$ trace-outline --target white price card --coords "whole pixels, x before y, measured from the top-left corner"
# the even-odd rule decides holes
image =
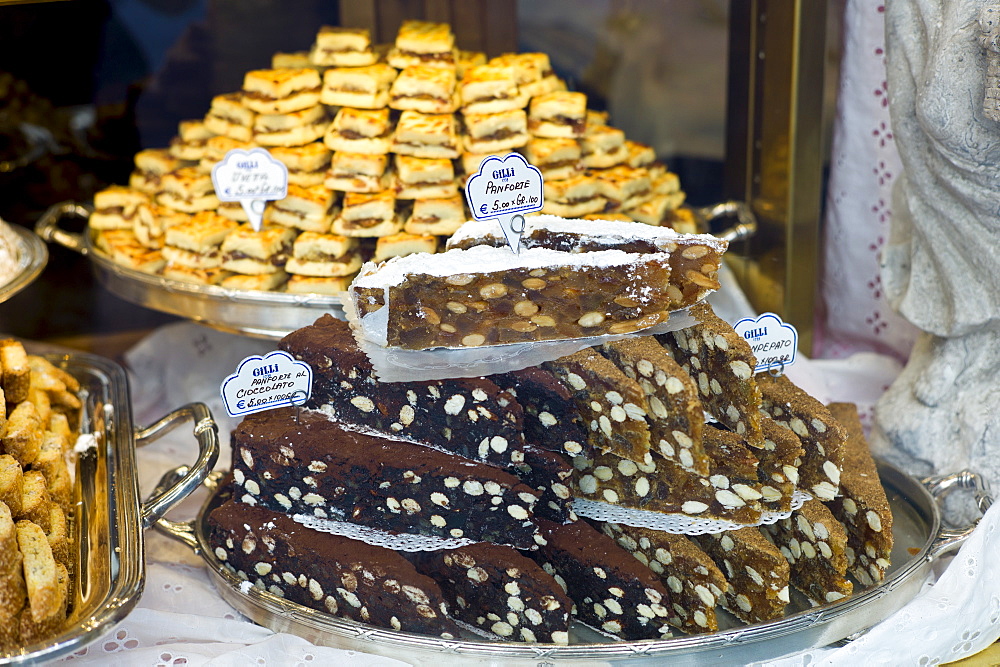
[[[541,210],[544,202],[543,193],[543,179],[540,171],[516,152],[502,157],[490,156],[481,163],[479,171],[468,179],[465,190],[471,213],[476,220],[497,219],[509,246],[514,253],[519,253],[520,239],[524,229],[524,213]]]
[[[264,356],[255,355],[245,358],[239,365],[235,373],[227,377],[221,386],[222,397],[228,413],[232,418],[284,406],[298,406],[304,404],[311,394],[312,380],[312,369],[307,363],[296,360],[284,351],[273,351]]]
[[[286,165],[273,157],[268,151],[262,148],[254,148],[249,150],[239,149],[232,149],[212,168],[212,179],[216,194],[221,201],[239,201],[249,217],[249,220],[255,231],[261,231],[263,214],[267,201],[279,200],[287,197],[288,172]]]
[[[745,318],[737,322],[733,329],[749,343],[758,363],[754,372],[759,373],[774,368],[784,369],[794,363],[798,341],[798,333],[793,325],[783,322],[779,315],[772,313],[764,313],[755,318]]]

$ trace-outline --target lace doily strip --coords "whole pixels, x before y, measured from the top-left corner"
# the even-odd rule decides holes
[[[578,515],[595,520],[657,530],[675,534],[695,535],[715,533],[743,528],[752,524],[743,524],[721,519],[708,519],[682,514],[671,514],[628,508],[580,498],[575,498],[571,509]],[[765,512],[757,525],[773,524],[782,519],[788,518],[792,512],[800,508],[811,496],[804,491],[796,490],[793,495],[790,512]]]
[[[346,522],[330,520],[296,513],[292,518],[297,522],[310,529],[354,539],[373,546],[378,546],[397,551],[411,552],[432,551],[460,548],[476,542],[467,538],[444,538],[425,535],[392,533],[378,529]]]

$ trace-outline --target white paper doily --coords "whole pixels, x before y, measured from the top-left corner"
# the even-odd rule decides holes
[[[752,524],[743,524],[721,519],[706,519],[683,514],[672,514],[628,508],[576,497],[571,508],[577,515],[595,520],[657,530],[675,534],[695,535],[717,533],[729,530],[738,530]],[[791,501],[791,512],[764,512],[758,525],[772,524],[791,515],[792,511],[799,509],[812,496],[802,490],[796,490]]]
[[[412,552],[431,551],[457,548],[475,543],[475,541],[467,538],[443,538],[429,535],[391,533],[378,529],[345,522],[323,519],[308,515],[296,514],[292,518],[297,522],[310,529],[350,538],[371,545],[398,551]]]

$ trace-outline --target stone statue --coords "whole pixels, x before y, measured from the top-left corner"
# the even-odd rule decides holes
[[[981,0],[889,0],[886,4],[887,77],[892,128],[904,169],[893,197],[894,217],[881,271],[890,305],[923,331],[903,372],[877,404],[872,448],[918,474],[955,472],[966,467],[981,472],[1000,489],[1000,4]]]

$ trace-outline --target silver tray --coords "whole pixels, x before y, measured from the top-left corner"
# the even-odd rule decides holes
[[[49,661],[73,652],[102,637],[131,611],[142,593],[145,577],[143,530],[161,518],[163,514],[200,486],[210,473],[219,455],[218,429],[207,406],[197,402],[176,409],[149,427],[134,427],[126,372],[111,360],[83,353],[52,353],[50,348],[24,343],[29,352],[42,355],[80,380],[84,405],[80,432],[93,433],[97,444],[81,453],[76,463],[72,536],[79,560],[71,591],[73,602],[68,624],[59,634],[40,643],[23,646],[7,654],[0,650],[0,664],[17,664]],[[140,500],[134,448],[155,440],[190,419],[199,450],[195,464],[180,471],[170,485],[161,488],[145,501]]]
[[[17,238],[18,254],[18,270],[15,276],[7,283],[0,285],[0,303],[9,299],[29,285],[38,277],[48,262],[48,249],[39,237],[28,230],[13,224],[9,226]]]
[[[226,570],[209,547],[206,517],[225,499],[226,491],[218,487],[219,475],[207,481],[216,489],[192,522],[175,522],[163,518],[156,523],[157,529],[187,544],[205,563],[222,598],[248,618],[275,631],[296,634],[316,644],[381,655],[416,665],[453,665],[490,664],[544,666],[559,664],[664,664],[745,664],[837,642],[868,629],[910,601],[918,593],[933,562],[962,543],[976,526],[944,527],[939,504],[945,495],[957,487],[975,490],[983,512],[992,501],[984,478],[969,472],[919,481],[885,462],[879,462],[879,472],[893,511],[894,544],[891,567],[884,582],[867,590],[856,584],[856,594],[842,601],[820,607],[810,607],[804,599],[794,593],[789,614],[782,619],[746,626],[720,612],[720,631],[711,634],[632,642],[611,642],[583,628],[572,628],[570,645],[509,643],[470,639],[451,640],[378,628],[321,613],[252,587],[247,591],[238,578]],[[166,474],[163,484],[172,482],[172,473]]]
[[[173,280],[127,268],[117,263],[94,245],[91,234],[65,231],[59,225],[66,218],[88,218],[91,212],[89,207],[71,201],[53,205],[37,222],[34,231],[47,242],[53,242],[89,257],[96,277],[105,288],[129,302],[155,310],[183,317],[223,330],[266,339],[278,339],[295,330],[310,325],[325,312],[344,319],[340,295],[294,294],[280,292],[237,290]],[[700,225],[707,229],[716,220],[733,218],[737,223],[715,235],[731,242],[749,238],[756,230],[756,221],[748,206],[740,202],[725,202],[693,210]]]
[[[91,213],[88,207],[70,201],[52,206],[36,223],[35,231],[44,241],[56,243],[90,258],[92,268],[98,280],[105,288],[126,301],[158,311],[186,318],[218,329],[266,339],[277,339],[294,330],[310,325],[325,312],[343,318],[340,295],[299,294],[265,291],[238,290],[174,280],[127,268],[117,263],[95,246],[89,233],[68,232],[58,226],[67,217],[87,218]]]

